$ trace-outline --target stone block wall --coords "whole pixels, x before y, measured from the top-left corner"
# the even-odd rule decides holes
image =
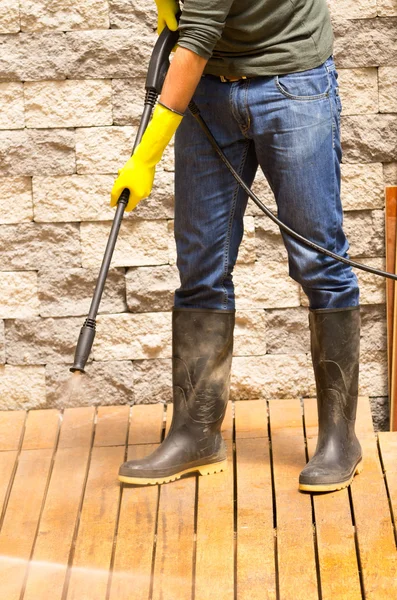
[[[118,169],[129,157],[141,114],[146,66],[155,40],[156,14],[154,4],[137,0],[18,0],[0,0],[0,271],[0,409],[26,408],[91,403],[159,402],[171,399],[170,340],[170,311],[173,291],[178,284],[173,236],[173,149],[168,148],[158,170],[152,196],[124,219],[100,311],[96,338],[83,393],[76,398],[63,392],[80,327],[86,316],[114,212],[109,207],[109,193]],[[346,231],[350,239],[352,257],[378,267],[384,267],[384,185],[397,185],[397,0],[329,0],[336,36],[335,50],[343,107],[343,195]],[[285,252],[278,229],[251,204],[245,219],[245,235],[235,273],[238,312],[232,387],[233,399],[313,396],[314,382],[310,364],[306,298],[296,283],[289,278]],[[374,415],[383,427],[387,411],[385,287],[384,280],[359,272],[363,310],[362,357],[360,391],[373,399]],[[274,208],[274,200],[264,178],[258,173],[254,189],[266,203]]]

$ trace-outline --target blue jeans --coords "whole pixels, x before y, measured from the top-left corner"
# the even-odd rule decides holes
[[[349,245],[342,229],[343,214],[340,198],[340,117],[341,107],[334,61],[331,56],[323,65],[306,71],[278,76],[263,76],[225,84],[217,77],[208,75],[201,78],[194,99],[210,129],[228,158],[247,184],[251,187],[259,164],[276,198],[279,218],[294,230],[325,248],[346,257]],[[220,309],[234,309],[235,303],[232,274],[243,233],[243,218],[248,198],[211,147],[200,127],[188,111],[176,133],[175,144],[175,235],[181,287],[175,292],[175,306]],[[283,238],[288,255],[289,275],[301,285],[308,297],[311,308],[341,308],[359,305],[359,291],[356,277],[351,268],[305,246],[284,233]]]

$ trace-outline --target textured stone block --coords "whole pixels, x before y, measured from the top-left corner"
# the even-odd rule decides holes
[[[243,264],[254,263],[256,259],[256,252],[255,229],[255,224],[254,217],[250,216],[244,216],[244,233],[242,241],[240,245],[237,261],[237,264]]]
[[[255,226],[256,252],[257,258],[264,261],[268,260],[285,262],[287,259],[287,252],[284,245],[283,239],[281,235],[279,227],[275,224],[266,216],[261,212],[262,216],[255,217]]]
[[[341,15],[346,19],[363,19],[377,17],[377,0],[326,0],[332,16],[337,18]]]
[[[48,364],[45,371],[46,377],[46,408],[67,408],[71,407],[126,404],[134,401],[133,383],[134,373],[132,362],[128,361],[124,362],[119,361],[101,362],[92,361],[88,366],[85,375],[72,375],[69,370],[70,364]]]
[[[377,396],[385,396],[388,394],[387,383],[387,363],[385,359],[385,352],[380,352],[372,351],[370,352],[361,352],[360,359],[359,393],[360,395]]]
[[[142,34],[146,31],[151,32],[155,31],[157,27],[157,11],[154,3],[149,4],[144,0],[109,0],[110,16],[111,27],[117,29],[131,29],[138,30]]]
[[[168,237],[166,221],[126,221],[120,231],[111,266],[117,267],[124,266],[151,266],[164,264],[168,263]],[[82,266],[86,268],[96,267],[101,264],[109,234],[111,223],[81,223]]]
[[[265,311],[261,310],[239,310],[236,314],[236,320],[234,336],[234,356],[258,356],[265,355],[267,347],[266,342],[266,318]]]
[[[0,227],[0,270],[6,271],[17,270],[37,270],[45,268],[52,268],[58,264],[60,268],[68,268],[81,266],[79,231],[77,225],[71,224],[32,224],[6,225]]]
[[[340,93],[343,110],[343,115],[355,115],[373,113],[378,113],[379,109],[378,80],[378,69],[373,67],[372,68],[350,69],[338,69]]]
[[[0,0],[0,33],[17,33],[20,29],[20,13],[19,15],[20,4],[19,0]]]
[[[387,341],[386,318],[386,309],[384,305],[374,306],[367,306],[363,305],[361,309],[361,352],[381,351],[385,353],[384,360],[386,360]]]
[[[377,0],[378,14],[378,16],[382,17],[391,16],[397,17],[397,0]]]
[[[383,172],[384,182],[386,186],[397,186],[397,162],[393,162],[391,163],[387,163],[383,165]]]
[[[135,30],[128,29],[118,30],[73,32],[65,33],[70,53],[67,71],[69,79],[98,79],[119,78],[146,77],[149,58],[156,39],[156,34],[142,33],[138,23]]]
[[[308,312],[306,308],[298,307],[300,308],[266,310],[266,326],[267,352],[270,354],[287,354],[306,353],[310,352],[310,338]]]
[[[93,353],[94,359],[99,361],[106,360],[140,360],[150,358],[171,358],[171,313],[142,313],[137,314],[103,315],[98,317],[97,334],[94,344]]]
[[[26,82],[24,87],[25,101],[26,126],[30,128],[50,128],[104,126],[112,124],[112,86],[110,80],[93,80],[77,81],[69,80],[65,81],[54,81]]]
[[[299,306],[299,285],[288,276],[288,267],[286,263],[274,261],[258,261],[253,265],[238,265],[235,270],[234,279],[236,290],[236,304],[239,309],[270,308],[278,308]]]
[[[0,367],[0,410],[27,410],[41,407],[45,401],[45,371],[44,367],[36,366],[19,366],[5,365]]]
[[[382,67],[378,69],[379,75],[379,111],[382,113],[397,113],[397,95],[396,91],[397,83],[397,67]]]
[[[76,154],[77,172],[80,174],[95,173],[116,173],[125,163],[131,155],[136,133],[136,129],[132,127],[112,127],[94,128],[82,128],[76,131]]]
[[[170,311],[173,305],[174,291],[180,284],[178,271],[175,266],[165,265],[155,267],[141,267],[129,269],[126,276],[126,284],[128,309],[133,312],[147,312]]]
[[[36,222],[62,222],[108,220],[114,219],[115,210],[109,206],[110,193],[114,180],[114,175],[68,175],[64,176],[45,177],[37,176],[33,177],[33,192],[34,218]]]
[[[5,224],[20,223],[33,220],[32,184],[31,177],[0,177],[0,224]]]
[[[344,220],[344,230],[350,245],[349,253],[351,257],[374,257],[383,256],[385,251],[384,244],[384,213],[380,210],[375,210],[371,211],[354,211],[346,213]]]
[[[49,175],[70,174],[75,172],[75,147],[74,132],[60,129],[54,130],[32,130],[24,129],[13,131],[0,131],[0,172],[3,176],[32,175],[39,173],[43,175]]]
[[[334,50],[336,64],[341,68],[375,67],[385,65],[392,65],[396,64],[397,54],[397,39],[395,35],[397,24],[397,18],[387,17],[385,18],[364,19],[346,20],[334,20],[335,45]]]
[[[6,358],[8,364],[18,365],[27,364],[35,365],[57,363],[73,363],[74,353],[83,321],[80,316],[71,318],[45,319],[41,318],[25,319],[10,321],[6,321]]]
[[[266,399],[300,397],[311,397],[315,395],[315,384],[310,359],[306,354],[268,355],[259,357],[237,357],[233,360],[231,386],[231,398],[235,400],[249,400],[261,398]]]
[[[24,107],[23,84],[19,82],[8,82],[6,83],[0,83],[0,129],[20,129],[25,126],[24,117]],[[0,12],[1,10],[1,0],[0,1]]]
[[[40,313],[41,317],[87,316],[98,276],[98,270],[77,268],[73,269],[58,269],[54,268],[39,271],[38,284],[38,296],[40,303]],[[114,313],[126,311],[125,292],[125,281],[124,270],[111,269],[108,274],[99,310],[100,313]]]
[[[342,117],[342,138],[344,162],[352,163],[381,162],[391,162],[397,160],[397,115],[378,115],[356,116]]]
[[[32,80],[38,80],[65,79],[67,75],[67,69],[70,57],[68,43],[64,33],[24,33],[9,35],[0,35],[0,81],[15,80],[27,81]]]
[[[0,319],[0,364],[4,364],[5,362],[5,338],[4,321]]]
[[[38,293],[37,276],[37,272],[1,272],[0,300],[0,318],[6,319],[23,318],[27,318],[35,316],[39,314],[39,306]]]
[[[129,125],[139,125],[143,110],[145,95],[145,78],[140,77],[129,79],[115,79],[112,81],[113,89],[113,113],[114,125],[122,126]]]
[[[155,359],[151,360],[138,360],[133,362],[134,368],[134,401],[138,404],[150,404],[160,402],[168,403],[172,401],[172,368],[171,359]]]
[[[356,164],[342,164],[342,181],[341,196],[344,210],[348,211],[353,210],[381,209],[384,207],[384,193],[383,170],[381,163]]]
[[[109,9],[107,0],[85,0],[78,2],[71,0],[28,0],[24,0],[21,4],[21,31],[34,32],[49,30],[56,30],[65,31],[77,29],[109,29]]]

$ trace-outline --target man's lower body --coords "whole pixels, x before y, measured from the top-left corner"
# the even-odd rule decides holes
[[[181,287],[176,291],[173,318],[174,421],[169,436],[159,448],[156,456],[124,466],[124,480],[139,483],[141,477],[151,483],[160,482],[209,465],[224,467],[225,447],[220,441],[220,428],[227,404],[232,350],[235,303],[232,275],[243,233],[243,219],[248,198],[215,153],[193,117],[187,113],[178,130],[175,142],[175,235]],[[247,184],[251,186],[259,165],[275,194],[279,218],[290,227],[314,242],[342,256],[347,256],[348,244],[342,228],[342,209],[340,199],[340,103],[334,62],[331,57],[321,66],[307,71],[275,77],[260,77],[223,84],[217,76],[204,76],[193,96],[208,126],[230,161]],[[312,491],[323,491],[345,487],[361,467],[361,449],[354,432],[358,385],[359,333],[359,292],[356,277],[349,267],[309,248],[283,233],[291,277],[300,283],[309,299],[312,359],[316,380],[319,417],[319,437],[316,453],[300,475],[300,489]]]

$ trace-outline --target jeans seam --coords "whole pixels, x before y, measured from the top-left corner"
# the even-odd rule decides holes
[[[237,200],[237,197],[241,186],[237,183],[233,196],[231,209],[230,213],[225,245],[224,254],[224,267],[223,276],[221,281],[221,285],[224,290],[224,301],[223,306],[226,310],[228,303],[228,293],[226,288],[224,282],[228,273],[230,243],[230,241]],[[245,146],[242,156],[238,171],[236,172],[241,176],[244,168],[248,152],[250,142],[251,141],[247,140]]]
[[[336,192],[336,185],[335,168],[333,168],[333,186],[334,218],[333,236],[334,240],[333,247],[333,252],[336,253],[336,231],[337,227]],[[332,154],[333,162],[335,159],[335,127],[333,114],[332,103],[332,99],[330,94],[329,100],[330,112],[332,132]]]

